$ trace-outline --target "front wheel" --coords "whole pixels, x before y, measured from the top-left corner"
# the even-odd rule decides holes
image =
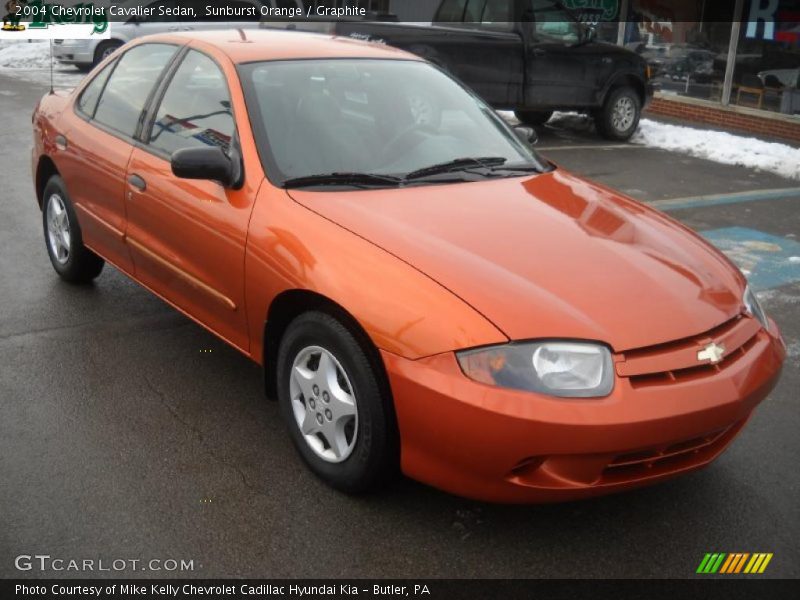
[[[604,137],[611,140],[624,141],[629,139],[635,131],[638,125],[641,113],[641,101],[638,94],[632,87],[619,87],[612,90],[608,95],[602,107],[595,115],[595,122],[598,132]]]
[[[82,235],[75,211],[66,190],[63,180],[57,176],[53,176],[45,186],[43,198],[43,228],[46,245],[51,264],[61,278],[72,283],[88,283],[100,274],[104,266],[104,261],[83,244]]]
[[[332,487],[350,493],[362,492],[372,488],[393,471],[394,457],[391,400],[383,390],[376,369],[362,345],[344,324],[329,314],[315,311],[298,316],[289,326],[281,341],[278,356],[278,401],[295,447],[311,470]]]

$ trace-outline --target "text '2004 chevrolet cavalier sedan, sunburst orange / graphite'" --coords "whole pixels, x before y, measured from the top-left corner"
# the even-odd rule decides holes
[[[296,449],[311,469],[330,485],[351,492],[368,489],[396,470],[449,492],[490,501],[525,502],[568,500],[640,486],[704,466],[721,454],[777,381],[786,350],[775,323],[765,315],[742,275],[724,256],[684,226],[635,201],[555,167],[531,150],[527,132],[513,130],[477,97],[438,68],[413,55],[383,46],[313,34],[236,30],[143,38],[108,57],[74,92],[45,95],[34,113],[33,171],[49,257],[60,277],[71,282],[93,281],[107,261],[265,368],[268,394],[278,400]]]

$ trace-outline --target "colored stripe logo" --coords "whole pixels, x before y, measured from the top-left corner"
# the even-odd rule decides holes
[[[706,553],[697,569],[696,573],[701,574],[759,574],[764,573],[773,556],[773,553]]]

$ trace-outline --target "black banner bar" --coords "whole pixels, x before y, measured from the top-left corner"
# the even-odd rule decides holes
[[[158,598],[193,599],[197,598],[261,600],[297,599],[312,600],[335,598],[349,598],[367,600],[413,598],[423,600],[462,600],[498,598],[513,600],[519,599],[568,600],[583,598],[620,600],[630,598],[653,600],[708,600],[716,598],[730,600],[768,598],[778,600],[800,597],[800,580],[779,580],[740,576],[699,576],[695,579],[675,580],[455,580],[433,579],[372,580],[368,579],[342,580],[234,580],[230,579],[180,580],[47,579],[41,580],[3,580],[0,584],[0,597],[4,599],[41,598],[60,598],[66,600],[97,598],[107,599]]]

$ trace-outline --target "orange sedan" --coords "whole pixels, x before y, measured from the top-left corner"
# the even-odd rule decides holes
[[[572,175],[542,159],[530,147],[531,130],[513,130],[482,101],[435,66],[398,50],[352,40],[277,31],[219,32],[145,37],[109,56],[73,93],[45,95],[34,113],[33,173],[48,252],[55,271],[68,282],[90,282],[108,262],[264,367],[268,395],[278,399],[294,444],[311,470],[334,487],[350,492],[366,490],[400,468],[406,475],[456,494],[492,501],[535,502],[581,498],[656,482],[706,465],[722,453],[778,380],[786,349],[775,324],[763,312],[741,273],[717,250],[675,221],[618,193]]]

